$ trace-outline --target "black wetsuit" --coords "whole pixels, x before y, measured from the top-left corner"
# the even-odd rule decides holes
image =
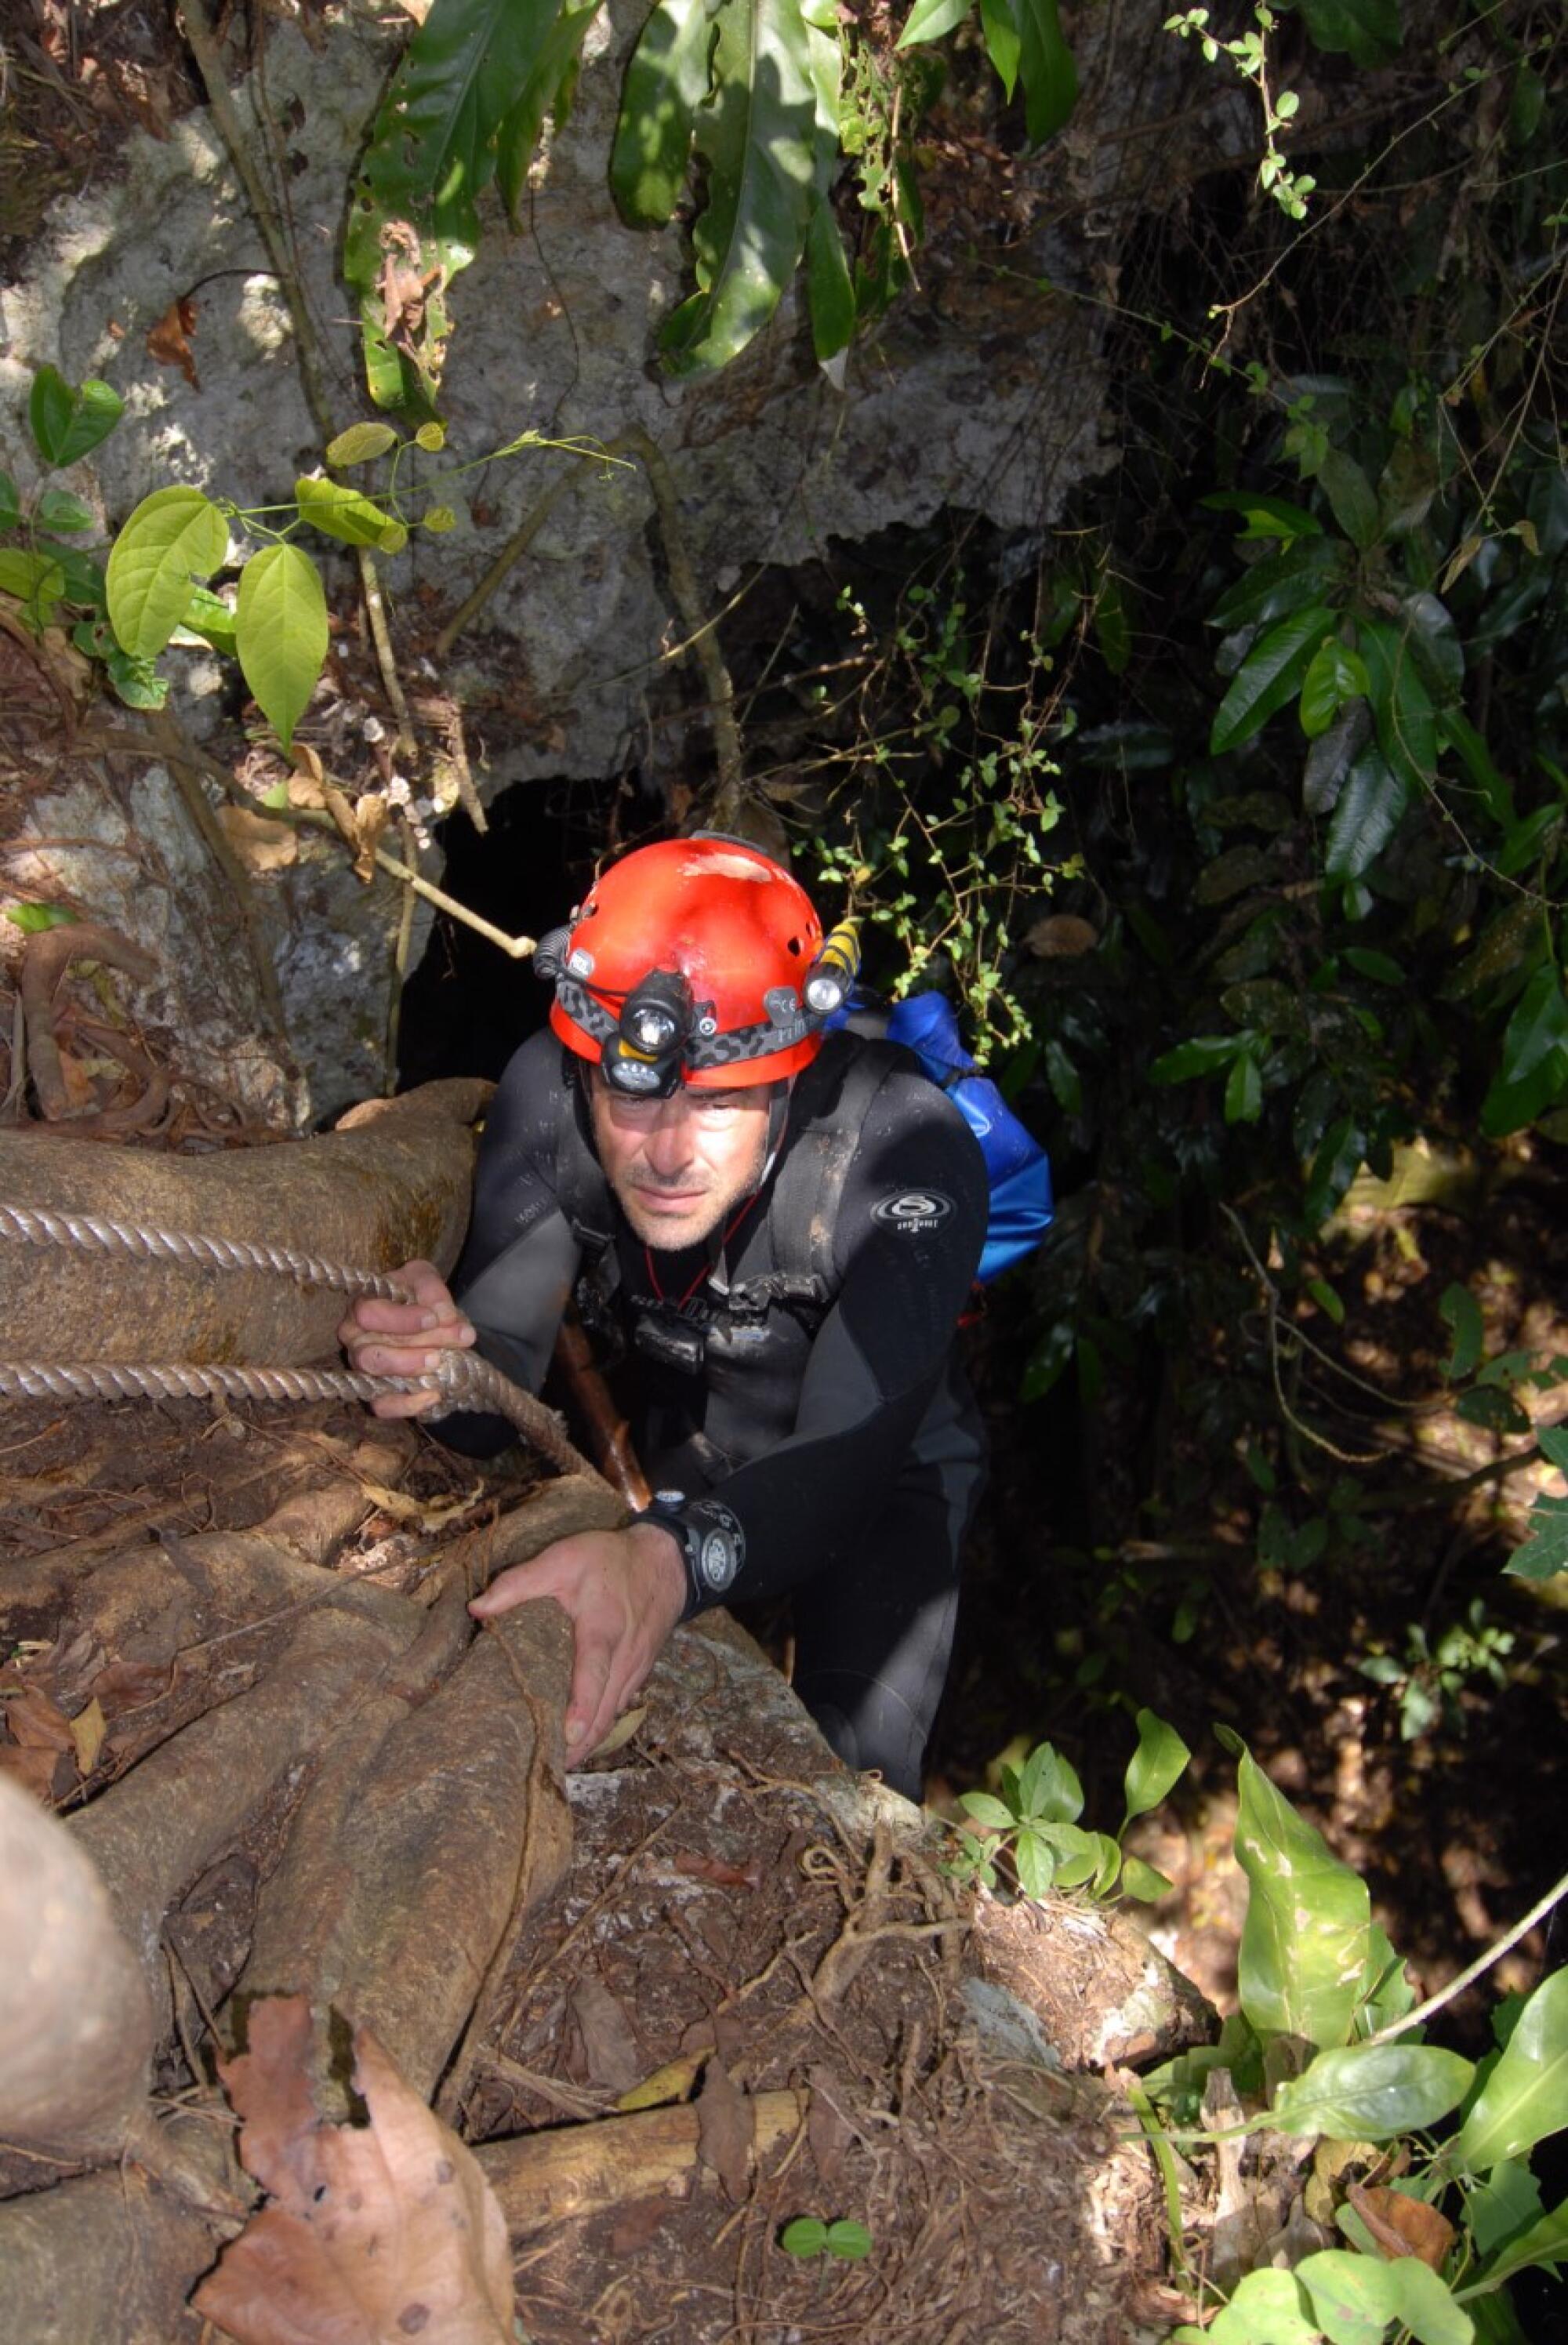
[[[649,1254],[614,1204],[589,1143],[586,1105],[565,1052],[544,1032],[514,1055],[491,1106],[480,1153],[473,1220],[453,1292],[479,1331],[479,1349],[532,1390],[542,1382],[563,1306],[575,1287],[587,1316],[620,1328],[637,1374],[632,1430],[654,1486],[684,1492],[697,1519],[712,1500],[738,1533],[739,1566],[719,1599],[695,1584],[687,1609],[794,1592],[797,1690],[839,1754],[918,1798],[922,1754],[946,1674],[955,1621],[959,1548],[984,1475],[984,1434],[955,1349],[955,1330],[978,1262],[987,1217],[987,1183],[979,1148],[957,1111],[902,1051],[847,1035],[834,1036],[794,1085],[782,1142],[762,1189],[717,1244]],[[440,1421],[441,1437],[481,1455],[511,1436],[501,1419],[462,1414]]]

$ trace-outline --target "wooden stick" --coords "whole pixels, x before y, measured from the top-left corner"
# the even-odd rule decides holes
[[[475,2153],[496,2193],[513,2239],[546,2231],[563,2220],[590,2215],[624,2201],[661,2195],[683,2196],[699,2166],[699,2112],[694,2105],[684,2105],[603,2118],[580,2126],[553,2127],[534,2134],[482,2145]],[[750,2096],[754,2149],[759,2157],[794,2134],[806,2116],[810,2094],[783,2088]]]

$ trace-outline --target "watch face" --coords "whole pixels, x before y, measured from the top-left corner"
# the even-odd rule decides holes
[[[702,1540],[699,1557],[699,1570],[704,1585],[715,1592],[723,1590],[732,1583],[738,1568],[738,1558],[734,1540],[728,1532],[720,1528],[706,1532]]]

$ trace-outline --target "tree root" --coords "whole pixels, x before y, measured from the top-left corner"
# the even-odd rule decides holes
[[[682,2105],[549,2129],[519,2138],[482,2144],[475,2153],[501,2205],[513,2240],[544,2232],[566,2219],[590,2215],[624,2201],[663,2194],[682,2195],[699,2165],[700,2114],[695,2105]],[[751,2096],[745,2104],[752,2117],[754,2150],[760,2157],[795,2133],[808,2112],[810,2096],[782,2088]]]

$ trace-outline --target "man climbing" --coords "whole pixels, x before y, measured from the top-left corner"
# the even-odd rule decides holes
[[[577,1534],[501,1575],[470,1609],[481,1617],[553,1595],[573,1619],[576,1652],[566,1739],[578,1756],[591,1752],[642,1683],[674,1625],[710,1605],[793,1594],[798,1692],[837,1753],[914,1797],[954,1634],[960,1546],[983,1476],[983,1431],[955,1351],[955,1330],[986,1241],[988,1183],[980,1148],[950,1100],[895,1046],[823,1026],[845,991],[846,959],[789,872],[748,844],[703,834],[637,850],[603,874],[567,929],[541,941],[536,966],[556,987],[549,1027],[514,1054],[494,1098],[479,1153],[473,1220],[451,1294],[428,1263],[407,1266],[410,1304],[360,1299],[339,1332],[357,1366],[371,1374],[421,1375],[450,1346],[471,1345],[517,1382],[537,1391],[572,1290],[591,1327],[619,1334],[635,1377],[634,1434],[657,1495],[626,1530]],[[460,1411],[433,1428],[450,1446],[484,1456],[512,1436],[503,1420]],[[429,1412],[440,1396],[416,1392],[379,1398],[380,1415]]]

